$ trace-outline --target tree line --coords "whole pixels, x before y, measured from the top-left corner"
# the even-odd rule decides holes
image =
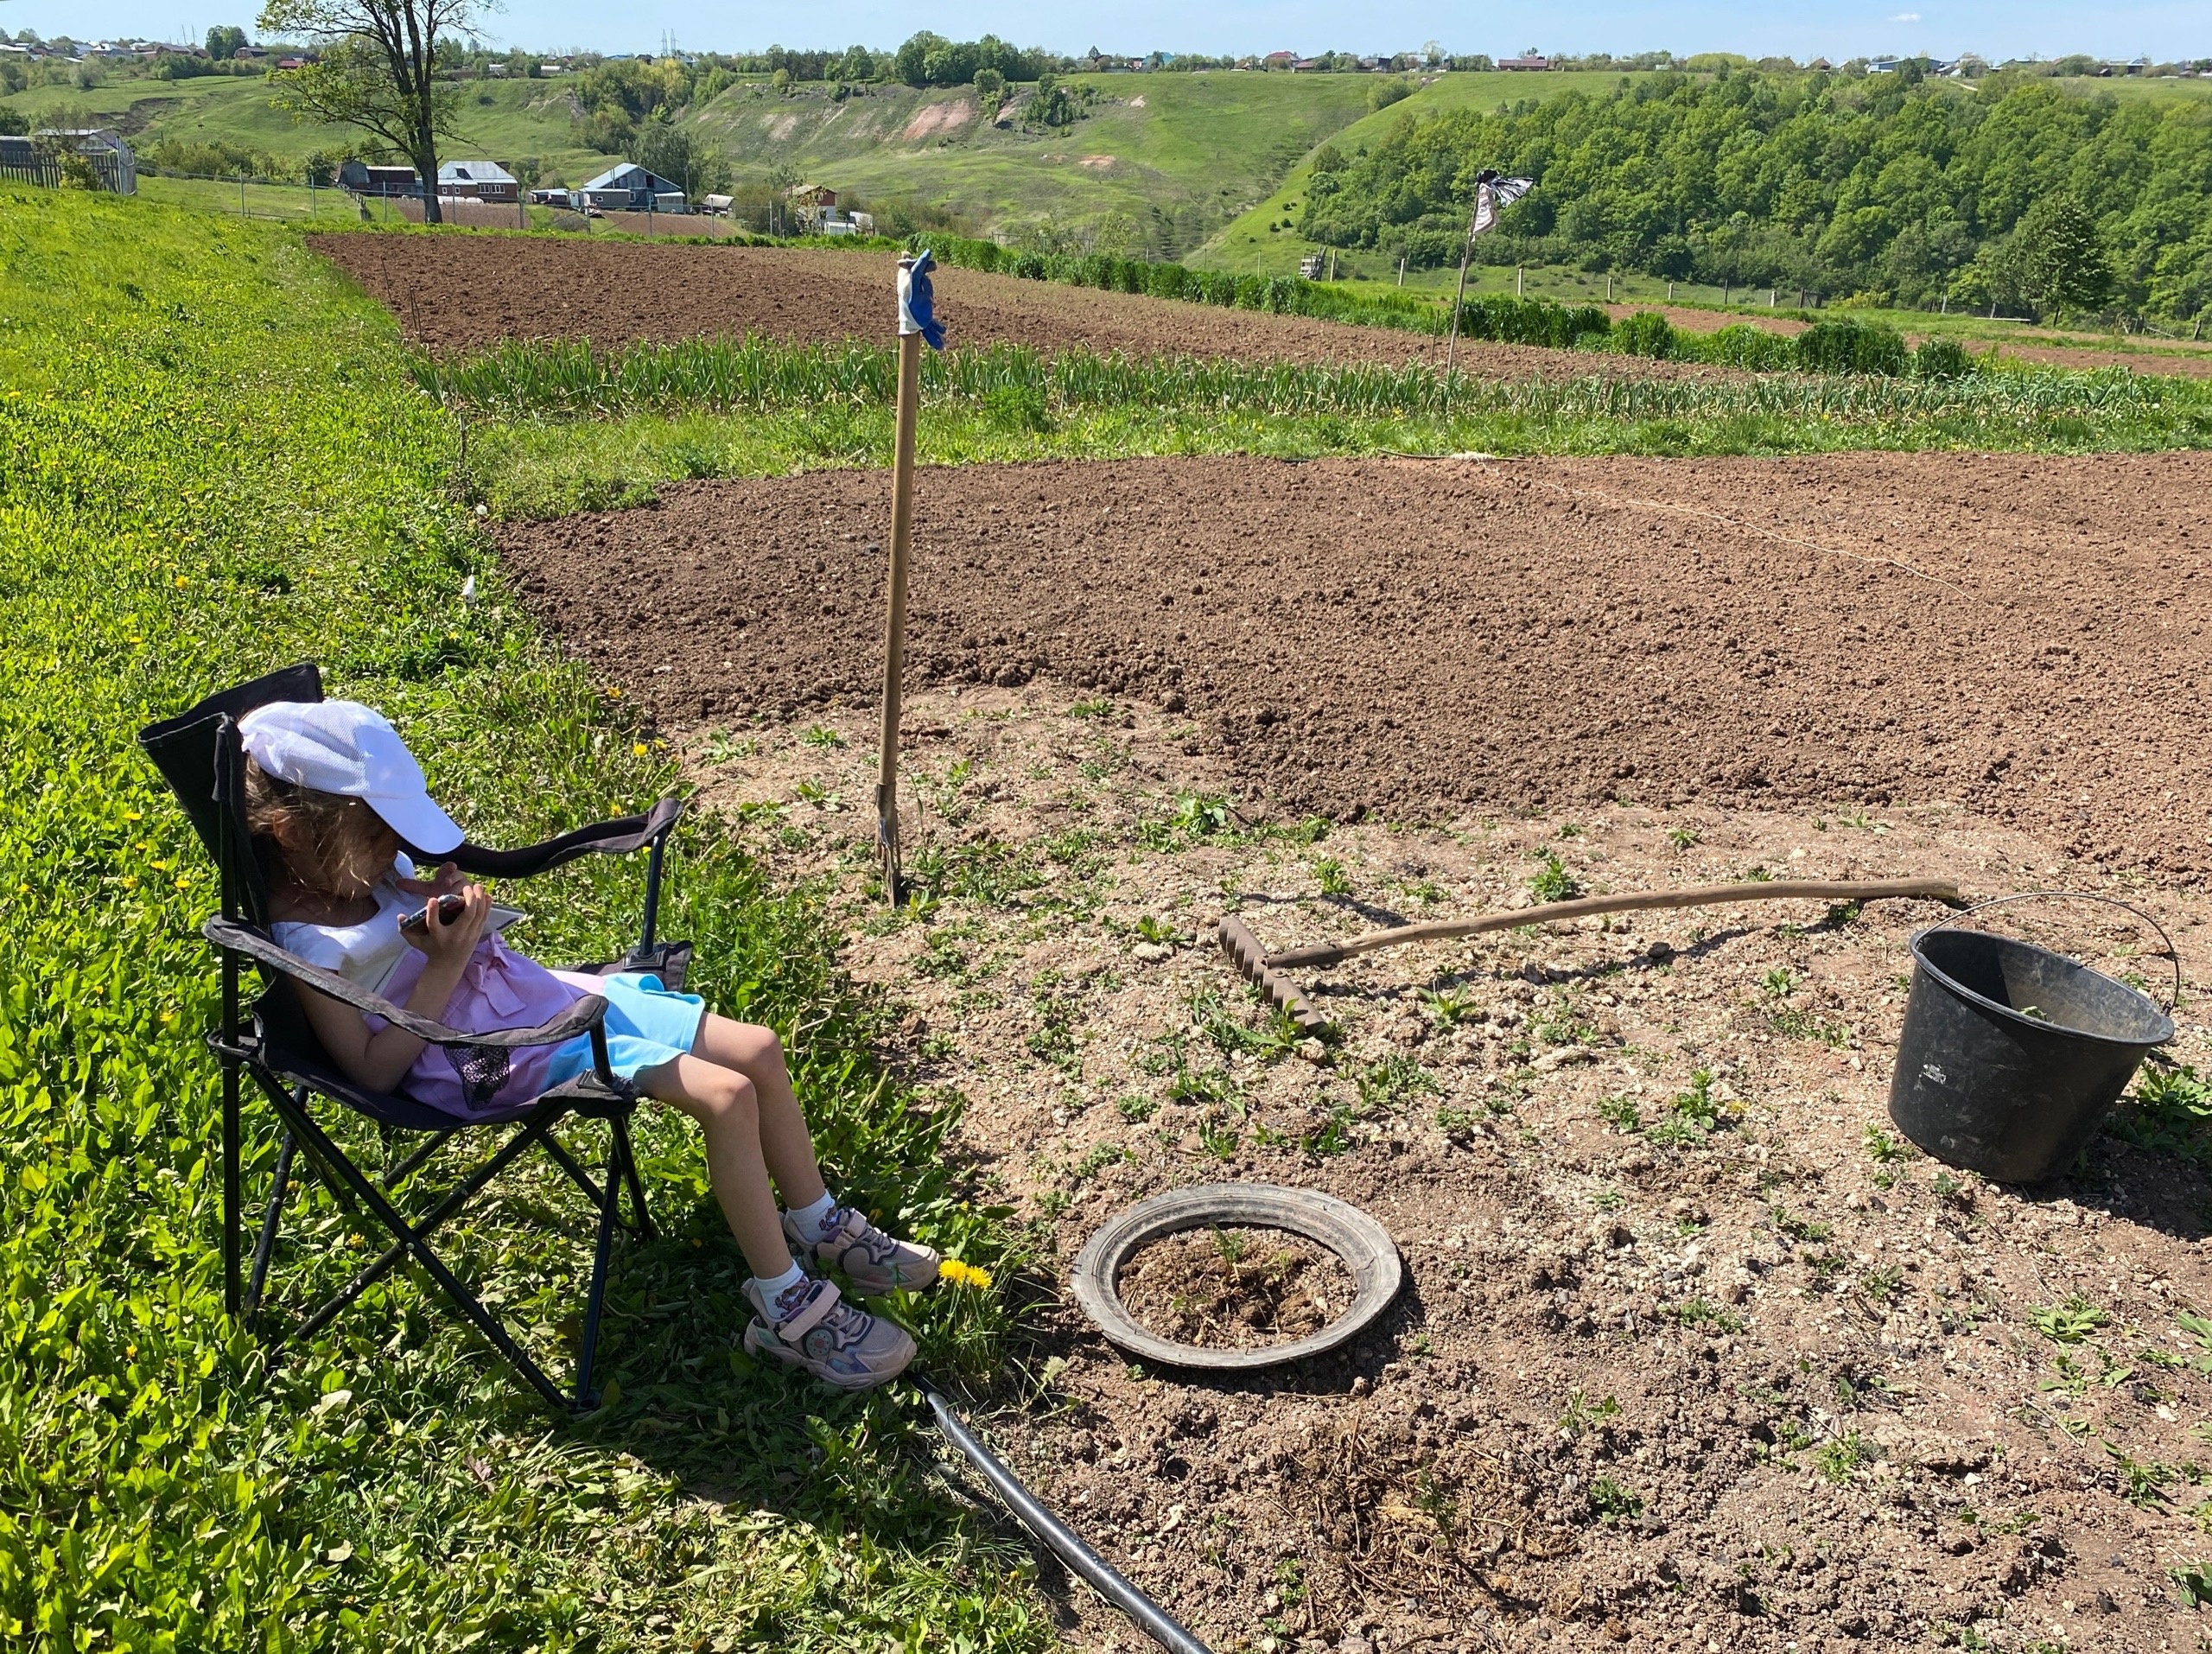
[[[1666,73],[1603,96],[1577,92],[1477,111],[1406,117],[1371,146],[1319,150],[1295,227],[1325,245],[1377,251],[1420,269],[1457,262],[1477,172],[1485,166],[1535,177],[1539,188],[1475,245],[1478,262],[1544,264],[1781,289],[1796,296],[1866,296],[1910,307],[1993,309],[2004,315],[2105,312],[2192,321],[2212,305],[2212,110],[2196,101],[2082,97],[2024,73],[1994,73],[1973,88],[1923,80],[1909,65],[1901,73],[1859,76],[1725,71],[1707,80]]]

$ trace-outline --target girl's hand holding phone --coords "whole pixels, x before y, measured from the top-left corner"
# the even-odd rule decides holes
[[[418,923],[410,923],[411,914],[401,923],[401,933],[409,945],[426,955],[433,965],[448,965],[456,969],[467,961],[483,935],[492,907],[488,892],[480,885],[462,883],[457,890],[442,893],[429,899]],[[460,913],[449,919],[446,916],[450,901],[458,901]]]

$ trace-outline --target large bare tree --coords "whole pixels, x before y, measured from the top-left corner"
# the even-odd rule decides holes
[[[500,9],[496,0],[267,0],[257,22],[265,37],[311,39],[324,48],[315,61],[274,75],[277,104],[306,118],[357,128],[381,140],[410,162],[423,181],[426,220],[441,222],[437,183],[439,140],[455,137],[461,95],[455,81],[438,80],[437,47],[440,39],[474,35],[482,13]]]

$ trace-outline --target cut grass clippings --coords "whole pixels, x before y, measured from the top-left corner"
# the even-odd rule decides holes
[[[404,376],[392,322],[303,251],[295,232],[129,200],[0,186],[0,731],[8,802],[0,832],[0,1644],[32,1649],[340,1648],[1044,1647],[1051,1638],[1020,1549],[982,1534],[931,1473],[911,1394],[842,1398],[744,1359],[741,1261],[708,1192],[694,1132],[658,1109],[642,1115],[640,1147],[662,1237],[618,1249],[601,1355],[608,1405],[581,1423],[557,1422],[418,1278],[375,1288],[318,1339],[272,1364],[223,1316],[218,1245],[217,1070],[201,1040],[216,1018],[214,963],[197,929],[215,902],[212,870],[132,736],[217,686],[303,658],[396,718],[428,763],[433,788],[482,839],[512,843],[640,805],[676,782],[675,766],[621,699],[558,658],[502,592],[496,563],[448,490],[454,427]],[[709,819],[679,836],[665,929],[700,942],[695,983],[716,1008],[781,1027],[835,1176],[853,1199],[1005,1280],[1022,1256],[1002,1213],[971,1207],[943,1150],[954,1105],[925,1104],[877,1064],[887,1008],[842,977],[816,892],[775,889]],[[549,1361],[563,1362],[589,1261],[589,1226],[556,1178],[523,1180],[440,1244]],[[641,869],[597,857],[527,887],[531,950],[553,960],[607,957],[630,939]],[[275,1268],[279,1320],[348,1275],[378,1242],[313,1184],[295,1193]],[[964,1287],[911,1308],[931,1371],[982,1377],[1004,1364],[1008,1314],[988,1288]],[[251,1204],[275,1148],[268,1111],[248,1103]],[[375,1133],[326,1110],[355,1153],[378,1162]]]

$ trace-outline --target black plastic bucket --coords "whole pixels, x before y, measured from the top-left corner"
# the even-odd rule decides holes
[[[2064,956],[2018,939],[1946,926],[1919,932],[1910,941],[1915,965],[1890,1098],[1891,1117],[1907,1137],[1935,1157],[2005,1183],[2035,1183],[2058,1173],[2080,1152],[2131,1081],[2147,1052],[2174,1037],[2172,1017],[2145,993]]]

